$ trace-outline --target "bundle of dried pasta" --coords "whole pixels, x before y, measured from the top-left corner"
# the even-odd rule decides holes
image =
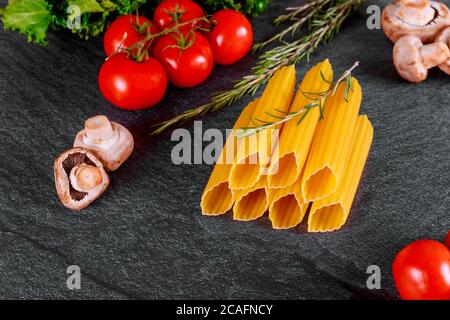
[[[362,96],[361,88],[356,79],[351,78],[351,89],[349,90],[347,83],[343,82],[339,85],[335,93],[327,99],[324,108],[324,118],[317,126],[314,136],[302,181],[302,189],[303,199],[308,202],[322,199],[336,191],[337,187],[342,182],[345,167],[349,153],[351,140],[359,110]]]
[[[233,206],[234,200],[228,181],[230,171],[237,148],[238,142],[235,133],[237,129],[248,126],[259,99],[256,99],[249,104],[241,113],[234,126],[217,160],[201,199],[201,204],[202,214],[207,215],[220,215],[230,210]]]
[[[279,157],[271,162],[269,171],[268,184],[268,188],[283,188],[292,185],[298,178],[304,166],[320,115],[319,108],[314,107],[293,118],[284,124],[281,133],[279,145]],[[311,103],[318,103],[319,94],[328,90],[333,79],[333,70],[328,58],[313,67],[305,76],[299,86],[293,102],[288,112],[296,112]]]
[[[231,188],[236,189],[247,189],[255,185],[269,164],[274,147],[278,144],[278,135],[273,135],[280,126],[275,126],[270,128],[259,131],[255,134],[241,139],[247,142],[239,144],[234,164],[231,169],[229,183]],[[262,95],[252,118],[253,126],[259,126],[274,119],[271,114],[287,112],[289,108],[293,95],[296,81],[295,66],[286,66],[277,71],[270,80]]]
[[[233,219],[243,221],[254,220],[262,216],[268,210],[273,229],[283,229],[292,228],[300,224],[307,213],[308,207],[311,207],[308,219],[308,231],[314,232],[340,229],[347,219],[370,147],[373,136],[373,128],[366,116],[358,116],[362,95],[361,88],[357,80],[350,76],[351,69],[337,80],[338,86],[332,82],[333,71],[329,61],[325,60],[312,68],[305,76],[289,109],[289,104],[292,98],[295,84],[295,70],[293,66],[284,68],[276,72],[259,100],[250,104],[242,113],[235,125],[234,129],[243,128],[254,131],[249,135],[237,140],[234,133],[229,137],[219,159],[225,157],[233,162],[217,163],[202,197],[201,204],[203,214],[212,215],[222,214],[233,208]],[[281,136],[272,136],[271,130],[281,128]],[[323,119],[319,121],[321,114],[323,110]]]
[[[303,201],[301,193],[301,174],[294,183],[288,187],[282,188],[269,189],[269,218],[274,229],[288,229],[297,226],[302,220],[307,210],[308,204]]]
[[[358,117],[355,130],[351,140],[350,156],[346,164],[345,171],[343,175],[338,188],[334,193],[320,200],[313,202],[308,220],[308,231],[313,232],[319,232],[332,231],[340,228],[346,222],[357,188],[369,151],[373,137],[373,128],[366,115]]]

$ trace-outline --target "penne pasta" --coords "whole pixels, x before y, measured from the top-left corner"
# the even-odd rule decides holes
[[[268,184],[268,188],[283,188],[292,185],[298,178],[305,164],[317,124],[320,117],[320,110],[316,107],[306,111],[308,115],[301,114],[290,120],[283,125],[279,145],[279,160],[273,158],[269,169]],[[316,65],[306,74],[299,87],[289,111],[295,113],[318,98],[318,93],[328,90],[333,79],[333,71],[331,65],[327,59]],[[302,123],[298,123],[302,117]]]
[[[234,163],[231,169],[229,182],[232,189],[247,189],[253,186],[268,167],[274,148],[278,143],[278,131],[279,127],[272,127],[258,132],[250,136],[243,138],[244,142],[240,142]],[[287,66],[276,72],[269,82],[256,108],[252,118],[253,126],[259,126],[267,122],[274,121],[274,118],[269,114],[279,114],[287,111],[293,96],[296,78],[294,66]]]
[[[247,189],[239,189],[233,190],[233,194],[236,201],[233,208],[233,216],[234,220],[245,221],[255,220],[263,215],[266,211],[269,205],[268,197],[267,182],[267,176],[262,175],[257,182],[251,188]]]
[[[350,155],[345,169],[345,173],[342,178],[339,187],[332,195],[317,201],[313,202],[310,214],[308,220],[308,231],[313,232],[321,232],[337,230],[346,222],[350,209],[356,193],[357,188],[369,151],[373,137],[373,128],[366,115],[358,117],[355,130],[352,137]]]
[[[233,158],[237,148],[237,140],[235,134],[235,130],[248,125],[259,99],[256,99],[249,104],[241,113],[234,126],[232,131],[228,137],[226,142],[217,160],[208,182],[203,193],[200,206],[204,215],[219,215],[231,210],[234,201],[231,189],[230,191],[228,180]]]
[[[287,187],[283,188],[269,189],[269,218],[274,229],[288,229],[297,226],[303,219],[309,204],[303,202],[301,191],[301,176],[299,176],[293,184]]]
[[[305,172],[302,181],[302,191],[303,199],[308,202],[321,199],[335,192],[342,179],[349,152],[351,140],[359,110],[362,96],[361,88],[356,79],[352,78],[351,83],[352,89],[348,90],[348,98],[346,102],[346,83],[344,82],[339,85],[335,94],[329,97],[326,102],[324,108],[324,119],[318,123],[305,168]]]

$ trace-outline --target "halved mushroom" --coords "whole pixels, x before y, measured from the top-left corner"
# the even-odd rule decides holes
[[[411,82],[420,82],[426,79],[429,69],[439,65],[443,63],[450,58],[450,51],[447,45],[441,42],[436,42],[431,44],[423,45],[419,37],[407,35],[399,39],[395,44],[393,51],[393,57],[395,66],[399,74],[405,79]]]
[[[383,9],[381,22],[383,31],[392,42],[396,42],[401,37],[405,35],[414,35],[420,38],[423,43],[428,43],[433,41],[438,31],[443,28],[450,25],[450,12],[447,6],[440,2],[425,0],[397,0],[388,5]]]
[[[105,191],[109,184],[109,177],[100,161],[92,153],[85,149],[77,147],[66,151],[57,157],[54,164],[54,173],[56,190],[61,201],[67,208],[75,210],[83,209],[100,196]]]
[[[74,143],[74,147],[82,147],[90,150],[100,159],[107,170],[112,171],[116,170],[132,153],[134,146],[134,141],[132,136],[128,129],[121,125],[115,122],[110,122],[106,116],[102,115],[98,115],[90,118],[85,121],[85,128],[77,134]]]
[[[443,29],[437,34],[437,35],[435,39],[436,42],[441,42],[445,43],[450,49],[450,27],[448,27]],[[450,58],[443,63],[438,66],[440,69],[449,75],[450,75]]]

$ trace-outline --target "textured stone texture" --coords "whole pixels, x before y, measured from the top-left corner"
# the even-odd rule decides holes
[[[340,34],[326,46],[321,46],[309,61],[298,64],[299,76],[320,60],[330,58],[336,72],[340,73],[358,60],[362,63],[355,73],[364,89],[362,112],[368,114],[375,128],[375,139],[348,222],[340,231],[324,234],[308,234],[304,226],[290,231],[272,231],[268,219],[247,223],[233,222],[229,215],[215,218],[203,217],[199,209],[199,200],[212,168],[207,165],[172,165],[170,158],[171,147],[170,132],[155,138],[148,137],[149,125],[206,101],[213,92],[231,87],[230,81],[248,73],[256,58],[248,57],[233,67],[216,67],[212,76],[203,86],[193,90],[170,90],[163,102],[152,110],[137,112],[122,111],[107,104],[97,89],[97,73],[104,57],[100,39],[81,41],[66,33],[50,33],[48,46],[44,48],[26,42],[24,37],[12,32],[0,32],[0,298],[257,298],[330,299],[397,298],[391,275],[391,264],[396,251],[417,238],[441,239],[450,228],[449,213],[450,144],[448,103],[450,90],[449,77],[435,69],[431,72],[427,81],[418,85],[406,83],[397,76],[391,58],[392,45],[380,30],[369,31],[366,27],[365,7],[345,24]],[[86,117],[102,113],[130,128],[136,139],[136,150],[126,164],[111,176],[112,184],[101,198],[81,213],[71,212],[61,205],[55,193],[52,172],[53,158],[72,144],[74,137]],[[250,101],[248,97],[219,112],[203,117],[203,128],[231,128],[240,110]],[[269,23],[287,5],[295,2],[274,1],[268,13],[254,21],[256,40],[264,39],[276,30]],[[71,291],[66,288],[66,269],[69,264],[78,264],[82,271],[82,291]],[[382,290],[370,291],[366,288],[366,268],[372,264],[380,265],[382,272]],[[184,127],[193,130],[190,122]]]

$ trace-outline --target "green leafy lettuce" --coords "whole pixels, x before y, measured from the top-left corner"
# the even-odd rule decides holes
[[[67,29],[83,38],[87,38],[101,34],[110,20],[119,15],[134,13],[144,4],[149,2],[156,3],[156,0],[9,0],[8,4],[5,8],[1,8],[0,12],[5,30],[15,30],[27,35],[29,41],[33,41],[39,44],[46,44],[46,33],[49,28],[58,29]]]
[[[5,30],[10,29],[16,30],[28,36],[28,41],[34,41],[41,44],[45,44],[46,33],[52,19],[51,6],[44,0],[10,0],[8,5],[4,10],[2,20],[3,21]]]

